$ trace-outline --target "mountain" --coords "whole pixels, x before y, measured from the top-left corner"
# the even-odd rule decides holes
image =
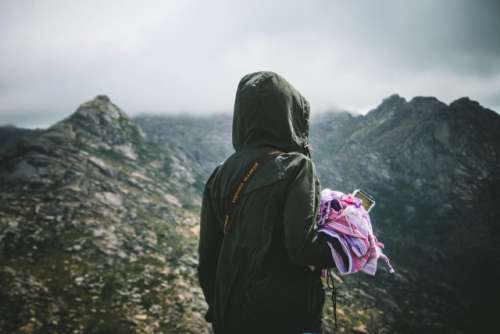
[[[12,125],[6,125],[4,126],[0,126],[0,155],[12,147],[23,138],[28,137],[32,137],[37,135],[44,130],[36,129],[28,129],[18,128]]]
[[[0,157],[0,333],[210,333],[209,327],[203,318],[206,307],[196,279],[198,224],[201,194],[206,179],[215,166],[231,154],[231,116],[222,114],[210,117],[144,115],[131,119],[105,96],[100,96],[83,104],[70,116],[45,130],[34,130],[0,127]],[[500,196],[500,116],[466,97],[447,105],[432,97],[416,97],[408,101],[394,94],[364,116],[341,111],[313,114],[311,129],[312,153],[322,186],[349,192],[356,188],[364,189],[375,197],[376,205],[372,212],[374,227],[397,271],[395,275],[388,274],[381,262],[376,277],[359,274],[337,278],[339,331],[354,333],[462,333],[491,331],[500,299],[498,264],[500,249],[498,241],[500,210],[496,202]],[[324,312],[326,333],[333,331],[332,304],[328,299]]]
[[[370,332],[387,331],[398,333],[412,333],[473,332],[481,328],[489,328],[495,318],[493,312],[499,305],[500,290],[494,286],[499,277],[497,268],[500,251],[496,236],[499,230],[500,212],[495,202],[500,196],[499,170],[500,162],[500,118],[498,114],[467,98],[461,98],[448,105],[433,97],[416,97],[408,101],[397,95],[392,95],[364,116],[341,111],[313,114],[311,128],[312,154],[323,186],[349,192],[357,188],[363,189],[375,196],[377,203],[372,215],[376,230],[398,270],[394,277],[381,270],[375,278],[358,275],[341,279],[339,301],[341,327],[362,330],[366,324],[370,324]],[[202,172],[206,178],[217,162],[225,159],[231,152],[231,117],[221,115],[214,119],[185,117],[180,118],[144,115],[137,120],[147,133],[164,143],[171,137],[200,162]],[[327,322],[331,327],[331,312],[327,314]]]
[[[400,273],[409,284],[394,284],[386,290],[392,295],[401,311],[394,314],[397,319],[393,325],[400,332],[473,332],[493,326],[494,310],[499,305],[500,289],[494,286],[500,277],[497,267],[500,251],[496,236],[499,230],[500,212],[495,202],[500,198],[500,181],[498,170],[500,163],[500,116],[465,97],[447,105],[432,97],[416,97],[409,101],[395,95],[384,100],[380,105],[365,116],[354,117],[347,114],[323,115],[311,131],[317,166],[323,185],[349,191],[356,188],[365,189],[375,196],[377,203],[372,216],[379,234]]]
[[[134,119],[147,134],[149,138],[161,145],[166,146],[174,144],[183,149],[186,153],[193,164],[204,177],[202,181],[202,187],[206,178],[215,167],[233,152],[231,140],[232,122],[232,118],[225,114],[219,114],[208,116],[176,116],[150,115],[144,114]]]
[[[207,332],[207,326],[202,317],[205,307],[195,279],[199,194],[196,184],[197,173],[190,169],[190,164],[182,150],[174,146],[162,147],[146,140],[144,133],[135,123],[105,96],[100,96],[83,104],[68,118],[33,136],[24,137],[1,156],[0,173],[0,333],[148,333]]]

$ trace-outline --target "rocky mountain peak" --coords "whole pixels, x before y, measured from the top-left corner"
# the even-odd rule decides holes
[[[463,107],[476,108],[481,106],[478,101],[473,100],[468,97],[462,97],[450,103],[450,106],[455,106],[455,107],[459,106]]]
[[[370,111],[367,115],[367,119],[378,124],[380,124],[395,117],[399,119],[408,113],[419,119],[427,118],[438,119],[448,118],[450,115],[449,111],[453,109],[457,110],[461,110],[465,113],[470,113],[471,110],[476,110],[478,109],[485,110],[480,104],[467,98],[462,98],[450,104],[449,106],[435,97],[431,96],[417,96],[408,101],[404,98],[396,94],[393,94],[383,100],[381,104],[376,108]]]
[[[431,96],[417,96],[413,98],[412,98],[409,103],[412,107],[416,109],[427,110],[433,110],[442,109],[447,107],[447,105],[439,100],[435,97]]]
[[[126,143],[136,143],[141,141],[145,136],[139,126],[132,120],[116,105],[105,95],[98,95],[95,98],[80,105],[74,113],[67,118],[49,128],[49,132],[62,134],[71,138],[75,138],[88,144],[92,142],[103,143],[109,145],[118,145]]]
[[[462,97],[450,103],[449,107],[453,111],[455,115],[461,115],[468,119],[473,119],[484,122],[494,124],[498,126],[500,119],[500,115],[496,112],[487,108],[483,107],[480,103],[467,97]]]
[[[465,132],[473,132],[475,137],[473,142],[480,143],[478,149],[487,147],[483,144],[488,143],[496,147],[500,141],[500,133],[498,129],[500,126],[500,115],[494,111],[484,107],[479,103],[467,97],[463,97],[452,102],[449,106],[450,116],[461,124],[460,131]]]
[[[397,105],[403,104],[407,102],[406,99],[398,94],[394,93],[396,94],[393,94],[384,99],[383,100],[380,106]]]
[[[374,109],[368,112],[367,118],[371,120],[375,120],[377,123],[382,122],[410,108],[408,103],[406,99],[397,94],[393,94],[388,97],[384,99],[380,105]]]
[[[88,117],[94,120],[109,122],[113,120],[129,119],[127,115],[116,106],[110,99],[107,95],[99,95],[95,97],[95,98],[80,105],[75,114],[79,116]]]
[[[449,105],[450,109],[454,110],[455,113],[460,113],[469,114],[475,117],[482,117],[490,120],[494,122],[500,121],[500,115],[496,112],[483,106],[478,102],[467,97],[463,97],[454,101]]]

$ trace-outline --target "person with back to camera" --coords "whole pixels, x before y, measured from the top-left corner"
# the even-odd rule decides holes
[[[205,186],[201,213],[198,276],[209,309],[205,317],[211,323],[216,334],[261,333],[321,333],[322,313],[325,297],[320,277],[321,269],[335,267],[330,250],[323,235],[316,232],[316,219],[319,202],[320,185],[309,150],[309,102],[281,76],[272,72],[256,72],[243,77],[239,83],[236,95],[233,118],[232,141],[235,152],[213,171]]]

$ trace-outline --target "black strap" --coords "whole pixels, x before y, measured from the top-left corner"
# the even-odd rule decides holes
[[[327,279],[326,277],[327,283],[327,288],[331,293],[331,299],[333,308],[334,322],[334,334],[338,328],[337,311],[337,289],[335,285],[334,279],[331,272],[331,269],[327,269]]]
[[[239,201],[241,194],[248,184],[250,180],[259,168],[269,161],[274,157],[282,152],[278,150],[269,151],[257,160],[252,163],[250,167],[245,173],[235,189],[231,193],[231,195],[226,202],[225,209],[226,207],[226,213],[224,219],[224,234],[226,234],[230,231],[231,220],[230,218],[233,212]]]

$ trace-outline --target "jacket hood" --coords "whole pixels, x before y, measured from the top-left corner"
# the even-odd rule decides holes
[[[233,148],[237,151],[247,148],[251,148],[268,146],[279,149],[285,152],[290,152],[294,151],[309,155],[309,119],[310,109],[308,101],[289,83],[281,76],[272,72],[256,72],[244,76],[239,83],[236,95],[234,109],[232,135]]]

